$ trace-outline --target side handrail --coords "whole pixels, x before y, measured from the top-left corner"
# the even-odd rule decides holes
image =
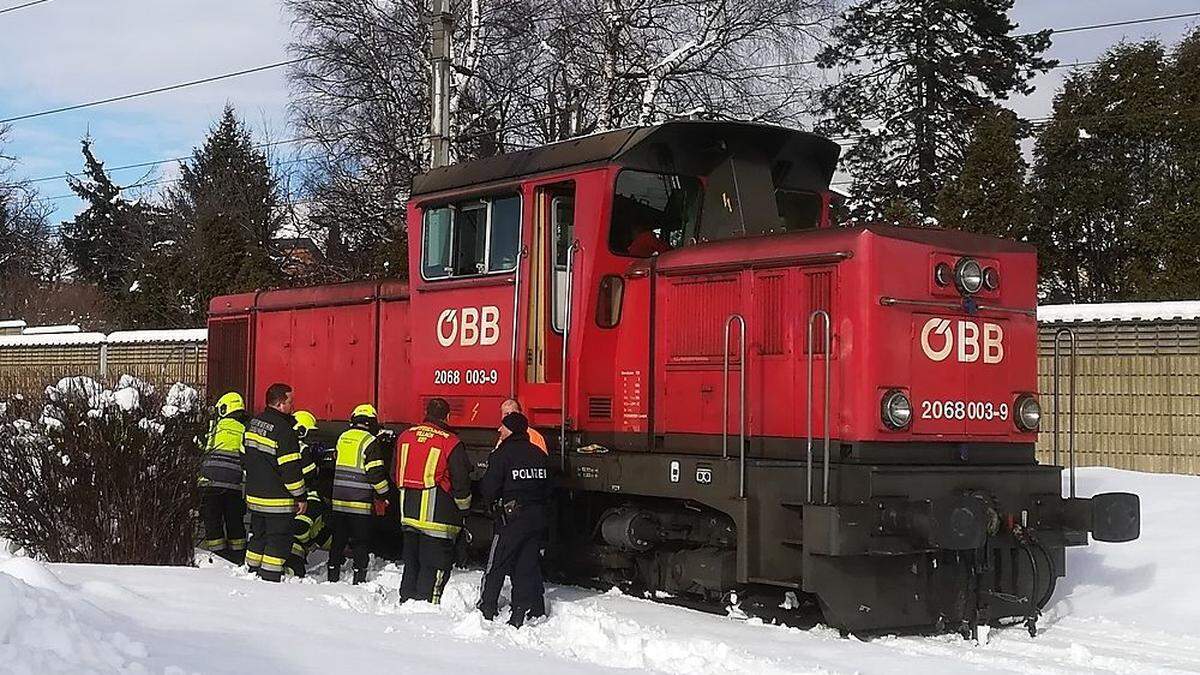
[[[724,328],[723,381],[722,458],[728,460],[729,395],[730,343],[730,329],[735,321],[739,323],[739,345],[740,349],[739,386],[740,405],[739,410],[739,498],[745,497],[746,425],[746,372],[747,368],[746,357],[747,352],[746,341],[746,322],[742,315],[734,313],[727,318]]]
[[[572,312],[574,277],[574,257],[580,246],[579,240],[573,240],[566,252],[567,256],[566,266],[567,280],[565,298],[563,337],[562,346],[561,401],[561,418],[560,439],[561,470],[566,471],[567,443],[567,431],[568,421],[567,414],[569,361],[568,360],[568,350],[572,319]]]
[[[1060,466],[1059,440],[1060,434],[1060,409],[1059,400],[1060,384],[1059,373],[1060,351],[1060,340],[1064,335],[1068,338],[1070,375],[1069,375],[1068,449],[1070,497],[1076,498],[1075,416],[1076,404],[1075,398],[1076,384],[1076,338],[1072,328],[1064,327],[1055,331],[1053,347],[1053,395],[1054,417],[1053,440],[1053,458],[1055,466]]]
[[[823,489],[822,503],[828,503],[829,487],[830,437],[830,404],[829,395],[831,371],[831,321],[828,312],[818,309],[810,313],[807,323],[807,399],[806,403],[807,445],[806,467],[807,503],[813,503],[812,468],[813,443],[812,420],[814,343],[816,321],[823,318],[824,327],[823,335],[824,359],[825,363],[823,384],[824,390],[823,402],[824,410],[823,426],[824,450]]]
[[[527,250],[523,245],[517,253],[514,271],[514,288],[512,322],[512,330],[511,367],[510,398],[516,399],[517,395],[517,385],[520,369],[518,355],[518,348],[521,289],[521,267],[522,259],[527,255]]]

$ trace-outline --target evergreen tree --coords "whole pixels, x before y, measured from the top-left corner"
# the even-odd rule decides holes
[[[189,314],[198,322],[206,315],[209,301],[215,295],[270,287],[280,280],[278,259],[272,254],[271,242],[282,223],[279,187],[265,154],[256,148],[249,132],[232,107],[227,106],[218,122],[213,126],[203,144],[182,167],[179,184],[168,193],[168,201],[176,216],[187,255],[188,297],[184,300]]]
[[[144,273],[154,266],[156,245],[163,239],[167,226],[163,211],[140,201],[129,200],[122,196],[123,187],[115,184],[93,152],[91,139],[85,138],[81,144],[85,163],[83,177],[68,177],[68,186],[86,203],[86,209],[70,221],[64,222],[61,229],[62,245],[73,267],[73,276],[78,280],[95,284],[108,306],[110,316],[124,326],[132,327],[157,325],[171,320],[160,315],[163,308],[147,302],[141,293]]]
[[[1026,36],[1011,36],[1014,26],[1007,16],[1014,0],[860,0],[845,13],[842,21],[832,31],[832,43],[818,55],[819,67],[838,70],[838,80],[820,93],[820,104],[827,118],[817,128],[824,133],[857,141],[844,155],[844,166],[853,176],[854,216],[876,219],[889,214],[905,214],[908,224],[933,217],[937,195],[960,169],[969,132],[980,115],[994,106],[993,99],[1031,91],[1028,80],[1055,64],[1038,56],[1051,44],[1049,30]]]
[[[1121,44],[1108,51],[1093,69],[1070,75],[1055,98],[1052,118],[1041,132],[1034,150],[1035,163],[1033,183],[1035,211],[1033,238],[1040,246],[1043,293],[1054,301],[1091,302],[1152,299],[1151,280],[1170,273],[1162,263],[1171,244],[1160,241],[1161,224],[1171,211],[1168,195],[1176,193],[1172,184],[1179,173],[1172,138],[1181,116],[1172,113],[1173,84],[1168,77],[1164,46],[1155,41],[1134,44]]]
[[[1021,124],[1013,112],[998,107],[982,115],[977,123],[967,146],[962,170],[939,194],[937,204],[937,220],[942,227],[976,232],[1014,239],[1027,238],[1029,223],[1029,197],[1026,187],[1026,176],[1028,168],[1020,150]]]

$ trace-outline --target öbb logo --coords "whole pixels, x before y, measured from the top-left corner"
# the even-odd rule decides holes
[[[500,330],[499,324],[500,312],[497,306],[484,306],[480,308],[471,307],[457,308],[448,308],[442,311],[437,322],[437,338],[442,347],[450,347],[457,342],[460,346],[491,345],[498,343]]]
[[[920,339],[923,352],[933,362],[942,362],[955,353],[957,362],[972,363],[982,359],[985,364],[999,364],[1004,360],[1003,329],[999,324],[984,322],[981,326],[973,321],[965,320],[952,321],[948,319],[935,317],[929,319],[922,328]]]

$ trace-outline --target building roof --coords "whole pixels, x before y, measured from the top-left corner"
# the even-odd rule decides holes
[[[120,331],[109,334],[106,339],[109,344],[118,344],[164,342],[189,343],[201,343],[207,341],[207,328],[202,328],[190,329],[143,330],[133,331]]]
[[[80,326],[71,324],[73,325],[60,325],[38,326],[28,327],[23,329],[22,334],[28,335],[37,334],[82,333]]]
[[[1163,302],[1113,303],[1048,305],[1038,306],[1038,321],[1046,323],[1081,322],[1122,322],[1184,320],[1200,320],[1200,301],[1168,301]]]
[[[105,342],[105,335],[101,333],[81,333],[57,333],[0,335],[0,347],[54,346],[89,345],[98,345]]]

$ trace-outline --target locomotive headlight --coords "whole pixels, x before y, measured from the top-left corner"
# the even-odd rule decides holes
[[[965,295],[972,295],[977,293],[982,289],[984,282],[984,272],[979,262],[971,258],[964,257],[957,262],[955,269],[955,280],[959,291]]]
[[[989,290],[997,290],[1000,282],[998,271],[993,267],[985,267],[983,274],[983,286]]]
[[[1026,394],[1019,397],[1016,403],[1016,413],[1014,420],[1019,429],[1028,432],[1036,431],[1040,425],[1041,413],[1040,403],[1031,395]]]
[[[936,265],[934,272],[934,282],[940,287],[949,286],[953,280],[953,272],[949,264],[943,262]]]
[[[884,424],[890,429],[898,430],[906,428],[911,421],[913,410],[909,399],[901,390],[890,390],[883,395],[881,406],[881,417]]]

